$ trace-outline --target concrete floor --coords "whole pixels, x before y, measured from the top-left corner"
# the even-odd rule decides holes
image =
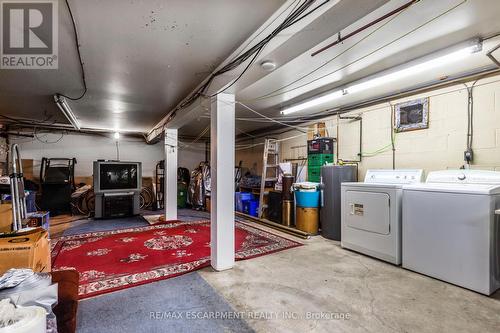
[[[304,246],[250,260],[237,262],[233,269],[222,272],[215,272],[209,268],[199,271],[200,275],[225,298],[236,311],[250,312],[259,316],[265,312],[269,319],[247,319],[248,324],[258,332],[500,332],[500,291],[489,297],[448,284],[341,248],[339,243],[317,236],[303,242]],[[311,316],[323,316],[323,318],[311,318]],[[285,319],[286,315],[295,319]]]
[[[253,224],[255,226],[303,242],[303,246],[248,260],[238,261],[233,269],[222,272],[215,272],[209,267],[192,274],[198,274],[213,288],[215,297],[207,298],[204,302],[220,304],[211,300],[221,296],[228,307],[207,306],[195,309],[206,311],[225,311],[229,309],[246,314],[246,325],[258,332],[445,332],[500,332],[500,291],[489,297],[424,276],[341,248],[339,243],[316,236],[309,240],[300,240],[285,234]],[[62,231],[67,234],[119,228],[124,223],[130,226],[131,221],[100,221],[84,220],[70,223],[71,228]],[[147,300],[156,296],[164,284],[169,286],[160,293],[165,299],[159,303],[168,307],[172,283],[192,285],[188,276],[178,276],[175,281],[169,280],[151,284],[153,293],[141,295]],[[194,220],[208,218],[208,213],[180,210],[181,220]],[[105,300],[122,295],[137,301],[134,288],[99,297]],[[135,308],[128,308],[118,313],[106,313],[113,318],[125,315],[138,317]],[[85,307],[82,303],[80,316],[95,318],[96,307]],[[158,322],[159,328],[147,332],[164,332],[167,327],[164,322]],[[195,323],[185,322],[189,327],[185,332],[196,332]],[[205,332],[231,332],[230,328],[219,330],[204,328]],[[115,332],[101,327],[101,332]],[[248,318],[252,316],[267,316],[267,318]],[[144,328],[140,319],[136,324]],[[311,318],[311,316],[323,316],[323,318]],[[134,332],[142,331],[131,327]]]

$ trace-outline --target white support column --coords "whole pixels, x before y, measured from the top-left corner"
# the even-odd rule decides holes
[[[211,264],[214,269],[218,271],[229,269],[234,266],[235,259],[234,198],[234,170],[235,148],[235,100],[234,95],[221,93],[212,98],[211,109],[211,159],[210,163],[211,167]]]
[[[178,129],[166,129],[165,131],[165,160],[164,191],[165,201],[164,205],[165,209],[165,220],[177,220],[177,188],[178,144]]]

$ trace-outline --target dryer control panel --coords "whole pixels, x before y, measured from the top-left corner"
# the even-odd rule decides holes
[[[407,184],[418,183],[423,180],[423,169],[398,169],[394,170],[390,169],[371,169],[366,172],[364,183],[369,183],[397,184]]]

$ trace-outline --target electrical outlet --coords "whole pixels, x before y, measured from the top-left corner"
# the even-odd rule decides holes
[[[468,164],[470,164],[473,160],[473,153],[472,149],[466,149],[468,150],[464,151],[464,161]]]

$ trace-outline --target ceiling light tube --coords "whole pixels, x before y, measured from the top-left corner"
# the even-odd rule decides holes
[[[349,94],[355,93],[367,90],[383,84],[391,83],[401,79],[407,78],[426,71],[444,66],[449,64],[454,63],[467,57],[471,54],[478,51],[478,46],[473,45],[452,52],[402,69],[388,74],[382,75],[348,87],[346,89]]]
[[[341,97],[345,94],[343,90],[337,90],[322,96],[313,99],[296,105],[285,109],[281,111],[281,115],[286,115],[299,111],[312,107],[332,101]]]
[[[333,92],[296,105],[282,110],[281,114],[285,115],[323,104],[339,98],[345,95],[368,90],[380,85],[391,83],[401,79],[406,78],[459,61],[465,58],[471,54],[482,50],[482,44],[480,40],[474,40],[472,44],[469,41],[468,45],[445,54],[392,72],[387,74],[379,75],[375,77]]]
[[[80,122],[78,120],[71,109],[69,105],[66,101],[66,99],[58,94],[54,94],[54,100],[56,104],[61,111],[67,119],[76,130],[80,130],[81,128]]]

